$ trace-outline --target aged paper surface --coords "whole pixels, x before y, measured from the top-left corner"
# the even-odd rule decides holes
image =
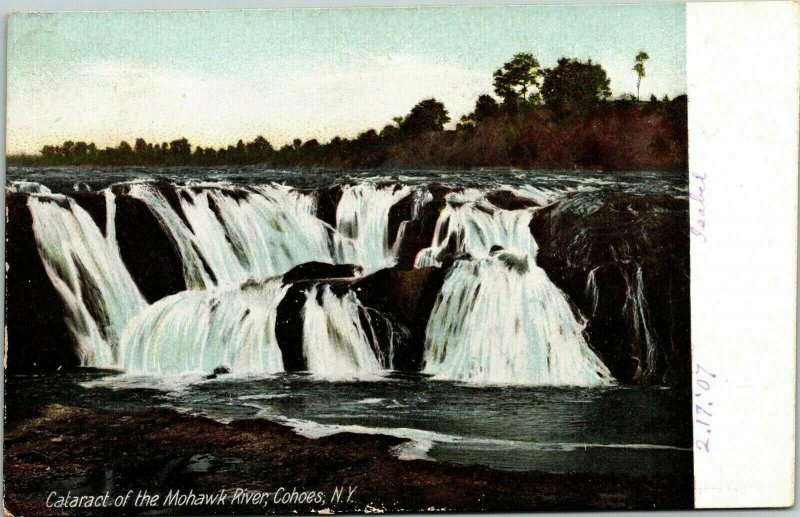
[[[692,332],[694,368],[701,366],[718,374],[712,380],[703,372],[694,376],[693,390],[696,394],[693,416],[711,425],[695,424],[695,439],[708,440],[710,452],[695,449],[696,506],[701,507],[745,507],[790,506],[794,502],[796,253],[798,105],[798,7],[795,2],[749,3],[687,4],[687,74],[690,99],[690,160],[691,224],[698,229],[703,220],[703,235],[692,238]],[[762,102],[740,102],[745,92],[757,92]],[[745,207],[765,208],[763,216],[750,218]],[[736,71],[736,62],[748,62],[748,72],[743,75]],[[696,384],[710,380],[712,387],[707,392]],[[713,418],[703,414],[713,408]]]
[[[219,514],[670,509],[792,506],[794,501],[795,351],[798,124],[798,10],[795,2],[681,4],[469,6],[391,8],[16,13],[9,17],[7,50],[4,506],[11,515]]]

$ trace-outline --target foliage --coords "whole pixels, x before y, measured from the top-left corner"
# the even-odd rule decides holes
[[[501,112],[501,107],[493,97],[487,94],[482,94],[477,99],[473,112],[462,116],[456,129],[464,129],[474,127],[478,124],[484,121],[498,116]]]
[[[616,100],[607,102],[610,93],[610,80],[600,64],[565,58],[559,59],[555,67],[544,71],[531,53],[518,53],[494,73],[494,90],[501,102],[489,94],[478,95],[472,112],[461,116],[455,131],[443,131],[451,118],[444,104],[434,98],[424,99],[412,107],[407,115],[395,117],[380,130],[368,129],[351,138],[336,136],[324,144],[313,138],[304,141],[298,138],[276,150],[264,136],[217,148],[192,145],[186,137],[159,143],[139,138],[101,149],[91,142],[66,140],[62,145],[45,145],[37,156],[8,156],[9,165],[100,165],[214,166],[227,164],[322,165],[337,167],[369,167],[421,162],[432,165],[441,158],[444,165],[615,166],[650,155],[641,149],[653,148],[658,163],[682,163],[685,144],[678,138],[685,133],[687,106],[685,95],[659,101],[652,94],[649,102],[642,104],[634,94],[623,94]],[[608,134],[628,135],[633,133],[613,125],[623,119],[637,126],[639,133],[626,137],[628,142],[641,141],[640,152],[632,157],[619,153],[618,144],[596,128],[606,125]],[[640,51],[634,68],[640,79],[645,76],[644,63],[650,56]],[[654,129],[642,124],[643,116],[663,121],[663,127]]]
[[[541,97],[538,91],[543,73],[537,60],[531,53],[519,53],[514,55],[513,59],[494,72],[494,86],[495,92],[503,101],[503,105],[506,110],[513,113],[517,111],[521,105],[531,104],[536,105],[541,102]]]
[[[400,130],[406,134],[416,134],[425,131],[438,131],[442,130],[444,125],[450,121],[450,117],[443,103],[432,98],[421,101],[414,106],[409,114],[400,124]]]
[[[586,62],[582,62],[578,59],[560,58],[556,67],[545,71],[542,87],[542,94],[546,106],[561,118],[573,116],[584,116],[597,108],[601,102],[610,97],[610,80],[601,65],[594,63],[590,59]]]
[[[635,58],[635,62],[634,66],[632,70],[636,72],[637,76],[637,94],[636,98],[638,101],[640,97],[639,93],[641,81],[646,75],[646,72],[644,66],[644,62],[649,59],[649,55],[643,51],[639,51]]]

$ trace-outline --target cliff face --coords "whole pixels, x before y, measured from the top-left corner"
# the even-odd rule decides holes
[[[690,373],[690,321],[688,201],[668,196],[641,196],[623,193],[607,196],[592,192],[583,192],[534,213],[530,228],[539,245],[537,260],[554,283],[570,296],[587,320],[586,332],[589,341],[618,380],[649,384],[680,384],[688,381]]]

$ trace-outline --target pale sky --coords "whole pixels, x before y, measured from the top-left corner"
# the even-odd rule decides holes
[[[610,76],[613,95],[636,91],[636,74],[631,70],[636,52],[646,50],[649,55],[641,97],[685,94],[685,10],[683,4],[657,4],[653,5],[472,7],[141,12],[108,12],[12,15],[9,19],[8,60],[7,153],[37,152],[43,145],[82,140],[104,147],[141,137],[154,143],[186,136],[192,144],[218,147],[263,135],[276,147],[297,138],[326,141],[336,135],[351,137],[369,128],[380,129],[424,98],[435,97],[445,103],[453,120],[472,110],[477,95],[492,92],[492,72],[518,52],[534,53],[544,67],[552,67],[560,56],[591,59],[602,64]]]

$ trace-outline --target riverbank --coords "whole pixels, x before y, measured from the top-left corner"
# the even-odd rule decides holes
[[[478,121],[469,120],[450,130],[430,130],[404,133],[392,125],[379,132],[371,128],[351,138],[336,137],[326,143],[312,138],[304,142],[299,139],[276,150],[262,138],[246,144],[240,140],[236,145],[218,149],[198,147],[184,139],[152,145],[139,138],[135,146],[123,141],[117,148],[97,149],[82,142],[66,141],[62,146],[48,146],[47,154],[7,156],[8,166],[215,166],[259,164],[269,167],[321,167],[333,169],[392,168],[452,168],[511,167],[543,169],[612,170],[688,171],[687,97],[681,96],[672,100],[647,102],[617,101],[605,103],[589,114],[559,119],[547,107],[537,106],[524,113],[511,114],[501,113]]]
[[[420,460],[400,460],[391,452],[404,441],[394,437],[344,433],[317,439],[307,439],[280,425],[262,420],[236,420],[227,424],[166,409],[139,411],[109,411],[54,405],[33,408],[6,425],[4,461],[6,510],[13,515],[48,515],[293,513],[444,510],[465,511],[672,508],[687,508],[692,506],[692,475],[650,476],[571,474],[553,474],[538,472],[509,472]],[[123,508],[52,508],[60,496],[95,496],[109,494],[107,505],[132,490],[133,494]],[[193,505],[201,494],[219,494],[221,490],[227,495],[224,504]],[[134,506],[136,495],[145,490],[161,499],[153,506]],[[163,506],[164,499],[180,489],[182,495],[195,494],[182,505]],[[256,504],[243,504],[242,496],[234,500],[238,488],[240,493],[269,493]],[[312,503],[295,503],[303,493],[313,492]],[[336,487],[344,487],[340,502],[333,502]]]

